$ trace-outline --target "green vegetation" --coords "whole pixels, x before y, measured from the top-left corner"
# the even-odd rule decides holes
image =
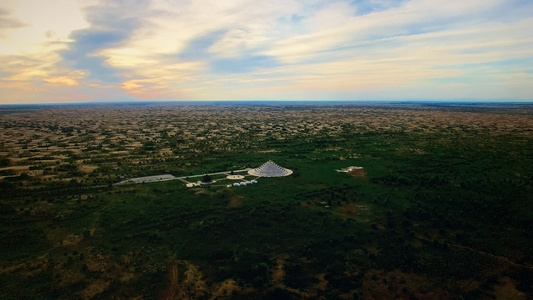
[[[23,297],[99,299],[128,298],[142,295],[146,299],[159,298],[171,291],[185,291],[192,298],[209,299],[218,295],[223,298],[287,299],[324,297],[328,299],[391,298],[432,298],[444,295],[468,299],[495,298],[503,289],[525,299],[533,296],[533,150],[533,140],[529,129],[495,132],[485,125],[466,125],[452,129],[444,127],[430,130],[399,130],[395,129],[363,130],[346,122],[337,133],[312,136],[296,135],[286,139],[265,139],[251,149],[245,144],[230,151],[199,151],[186,171],[181,160],[168,160],[152,166],[162,175],[173,169],[192,174],[203,174],[259,165],[269,159],[295,172],[287,178],[258,178],[258,184],[234,188],[214,184],[188,189],[178,180],[129,186],[89,185],[72,181],[47,185],[35,188],[17,187],[16,181],[2,179],[2,194],[10,195],[0,201],[1,228],[0,263],[0,298],[13,299],[23,290]],[[108,173],[121,174],[136,167],[125,163],[118,169],[108,169]],[[364,171],[343,174],[334,170],[359,165]],[[157,143],[145,143],[139,148],[147,153],[159,147]],[[207,183],[223,177],[205,175],[202,180]],[[76,172],[67,163],[58,170]]]

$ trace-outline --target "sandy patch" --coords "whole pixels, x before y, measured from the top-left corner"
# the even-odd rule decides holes
[[[80,297],[87,300],[92,298],[97,295],[103,292],[107,289],[111,282],[110,281],[106,281],[102,279],[100,279],[90,284],[83,290],[79,293]]]
[[[61,287],[65,287],[76,283],[84,279],[85,277],[83,274],[77,271],[70,270],[66,270],[63,272],[59,273],[58,277],[59,281],[58,286]]]
[[[524,293],[516,289],[516,284],[511,278],[505,277],[501,279],[501,283],[498,285],[494,286],[494,291],[495,299],[514,300],[518,300],[527,299],[527,295]]]
[[[245,178],[244,176],[240,175],[229,175],[225,178],[232,180],[240,180]]]
[[[0,275],[6,273],[12,273],[22,271],[25,276],[30,276],[39,273],[43,271],[49,267],[49,263],[48,254],[45,254],[34,259],[28,262],[19,264],[14,266],[10,266],[5,268],[0,268]]]
[[[85,165],[82,164],[78,165],[78,170],[83,173],[90,173],[97,169],[97,167],[95,166],[89,165]]]
[[[119,280],[120,282],[124,283],[129,282],[137,278],[136,274],[133,272],[127,272],[120,275]]]
[[[317,275],[317,278],[319,281],[316,286],[317,289],[324,291],[326,290],[328,285],[328,282],[325,278],[325,273],[322,273]]]
[[[241,196],[234,196],[230,199],[229,204],[229,206],[232,207],[240,207],[242,205],[242,201],[243,197]]]
[[[334,205],[334,209],[332,212],[334,215],[339,216],[344,218],[348,218],[355,219],[359,221],[363,221],[363,219],[359,219],[363,216],[368,216],[369,210],[370,210],[368,206],[355,203],[343,203],[336,207]]]
[[[325,274],[322,273],[317,275],[318,283],[309,288],[305,290],[302,290],[291,288],[285,285],[283,281],[285,276],[285,265],[286,261],[289,257],[289,255],[285,253],[276,257],[276,266],[272,268],[271,272],[272,276],[271,282],[272,286],[281,288],[298,295],[303,299],[312,299],[317,297],[317,291],[320,290],[325,291],[327,288],[328,282],[325,278]],[[302,264],[306,262],[306,260],[301,260]]]
[[[1,168],[0,167],[0,171],[4,171],[9,170],[13,171],[16,175],[19,175],[24,172],[28,172],[30,166],[28,165],[24,165],[26,166],[13,166]]]
[[[83,236],[81,235],[69,234],[61,243],[61,245],[64,246],[76,245],[80,243],[83,239]]]
[[[285,260],[289,258],[289,254],[280,254],[276,259],[276,265],[272,270],[272,284],[276,286],[284,286],[283,281],[283,279],[285,275]]]
[[[33,171],[29,171],[26,173],[30,176],[37,177],[42,176],[43,172],[44,174],[43,170],[31,170]]]
[[[363,280],[363,294],[365,295],[365,299],[393,299],[397,298],[404,299],[408,299],[413,296],[418,299],[440,299],[444,300],[450,299],[447,292],[441,289],[434,289],[431,282],[419,275],[412,273],[405,273],[399,270],[394,270],[390,272],[386,272],[382,270],[371,270],[365,273]]]
[[[97,255],[89,256],[87,259],[86,266],[87,264],[87,269],[92,272],[104,272],[108,270],[112,267],[113,267],[113,263],[109,257],[104,256],[100,254],[95,254]]]
[[[348,216],[355,216],[358,211],[357,205],[353,203],[345,203],[338,207],[338,209],[337,209],[340,214]]]
[[[211,295],[210,299],[219,299],[230,298],[234,293],[238,293],[242,290],[240,286],[238,286],[235,280],[231,279],[228,279],[218,285],[213,285],[212,288],[213,291]]]
[[[347,173],[350,175],[356,178],[366,178],[367,173],[366,172],[364,169],[354,169]]]

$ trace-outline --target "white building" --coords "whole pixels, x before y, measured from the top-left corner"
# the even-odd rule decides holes
[[[248,174],[255,176],[262,177],[282,177],[291,175],[293,172],[292,170],[284,168],[269,160],[267,162],[255,169],[248,170]]]

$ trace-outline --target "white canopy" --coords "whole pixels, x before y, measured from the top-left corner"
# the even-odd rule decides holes
[[[254,176],[265,177],[282,177],[291,175],[293,172],[292,170],[284,168],[269,160],[267,162],[255,169],[252,169],[248,171],[249,174]]]

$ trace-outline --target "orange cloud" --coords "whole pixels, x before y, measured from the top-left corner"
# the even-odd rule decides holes
[[[75,79],[68,77],[52,77],[50,78],[46,78],[43,80],[52,85],[65,86],[78,86],[79,84]]]

